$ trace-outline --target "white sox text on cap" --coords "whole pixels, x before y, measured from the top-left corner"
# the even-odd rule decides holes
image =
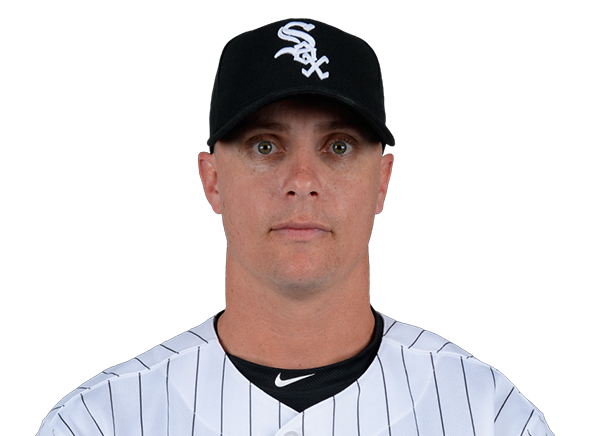
[[[247,116],[269,103],[290,96],[308,94],[325,96],[344,103],[358,112],[377,134],[383,144],[395,145],[394,138],[385,123],[384,93],[381,72],[377,57],[369,45],[363,40],[324,23],[307,19],[290,19],[277,22],[242,34],[231,40],[223,49],[213,88],[210,115],[210,136],[207,142],[211,147],[224,135]]]

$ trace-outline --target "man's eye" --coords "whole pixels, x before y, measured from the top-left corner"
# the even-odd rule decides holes
[[[257,150],[260,154],[266,155],[272,153],[270,152],[274,151],[274,146],[271,142],[267,141],[259,141],[255,146]]]
[[[351,148],[351,146],[345,142],[341,141],[335,141],[331,146],[331,148],[334,153],[339,155],[344,154]]]

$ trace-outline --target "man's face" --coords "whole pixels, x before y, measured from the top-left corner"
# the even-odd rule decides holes
[[[200,170],[206,194],[215,212],[222,215],[228,246],[228,274],[233,273],[232,267],[259,283],[301,296],[298,291],[304,292],[342,283],[361,262],[368,262],[368,244],[375,214],[382,211],[393,160],[392,155],[381,156],[381,145],[355,115],[342,105],[328,100],[309,98],[292,98],[273,103],[257,111],[225,139],[216,143],[214,156],[202,152],[199,157]]]

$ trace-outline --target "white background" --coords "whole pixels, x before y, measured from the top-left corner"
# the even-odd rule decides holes
[[[1,433],[7,435],[32,435],[34,431],[35,404],[34,315],[35,300],[34,251],[35,65],[35,18],[85,17],[223,17],[235,10],[237,17],[312,15],[324,17],[344,17],[535,18],[557,18],[557,384],[557,434],[594,434],[598,431],[600,382],[596,374],[598,346],[595,342],[599,317],[598,248],[598,160],[600,112],[597,78],[600,74],[598,16],[590,2],[566,1],[558,8],[558,2],[516,0],[491,2],[479,1],[395,1],[392,8],[387,1],[367,1],[360,7],[352,7],[346,2],[310,1],[284,0],[257,3],[232,1],[217,2],[221,8],[209,7],[207,1],[94,1],[6,1],[0,12],[0,27],[1,125],[2,202],[0,207],[2,220],[2,248],[0,304],[2,403],[0,410]]]

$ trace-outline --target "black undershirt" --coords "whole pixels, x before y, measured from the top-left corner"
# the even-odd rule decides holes
[[[373,310],[375,321],[375,327],[372,339],[365,349],[353,357],[337,363],[317,368],[296,370],[274,368],[256,364],[227,353],[228,357],[235,367],[253,384],[274,398],[299,412],[337,394],[352,384],[366,371],[377,355],[383,334],[383,319],[381,315]],[[277,387],[275,381],[278,376],[284,381],[310,374],[315,374],[282,387]],[[214,327],[217,333],[217,321],[222,312],[215,316]]]

